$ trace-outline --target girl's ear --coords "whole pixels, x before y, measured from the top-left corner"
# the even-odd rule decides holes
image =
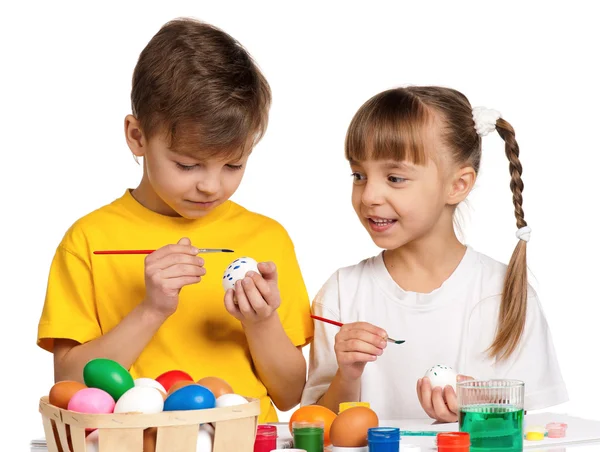
[[[137,157],[143,157],[146,151],[146,142],[138,120],[132,115],[126,115],[124,123],[125,135],[128,146],[133,154]]]
[[[452,205],[456,205],[466,199],[473,187],[476,179],[476,172],[472,167],[468,166],[458,169],[454,174],[451,183],[447,199],[447,204]]]

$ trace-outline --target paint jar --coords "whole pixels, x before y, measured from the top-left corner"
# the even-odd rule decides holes
[[[271,451],[269,452],[307,452],[307,451],[303,449],[299,449],[293,448],[294,449],[289,449],[285,448],[287,449],[274,449]]]
[[[399,452],[400,446],[400,432],[399,428],[384,427],[368,428],[368,440],[369,452]]]
[[[308,452],[303,449],[298,449],[294,448],[290,449],[285,448],[287,449],[274,449],[271,451],[269,452]]]
[[[332,446],[331,448],[331,452],[369,452],[368,447],[369,446],[357,447],[348,447],[336,446]]]
[[[277,448],[277,429],[275,425],[258,425],[257,430],[254,446],[254,452],[270,452]]]
[[[447,433],[441,433],[437,435],[436,444],[437,442],[438,452],[469,452],[471,443],[470,438],[470,434],[466,432],[449,432]]]
[[[341,413],[349,408],[360,406],[368,408],[370,408],[370,403],[368,402],[343,402],[339,404],[339,413]]]
[[[551,438],[563,438],[566,436],[566,432],[568,425],[565,423],[558,423],[554,422],[546,425],[546,429],[548,433],[548,437]]]
[[[324,424],[322,421],[316,422],[299,422],[292,422],[292,431],[294,442],[294,448],[302,449],[308,452],[323,452],[324,448]]]

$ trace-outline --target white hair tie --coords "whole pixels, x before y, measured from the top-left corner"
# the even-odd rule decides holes
[[[475,124],[475,128],[479,136],[484,136],[496,129],[496,121],[501,117],[501,113],[495,110],[479,106],[481,107],[474,107],[472,111],[473,119]]]
[[[527,242],[531,239],[530,238],[532,230],[528,225],[517,230],[516,235],[517,239]]]

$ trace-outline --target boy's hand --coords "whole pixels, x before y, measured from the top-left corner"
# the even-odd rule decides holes
[[[432,388],[429,378],[425,377],[417,381],[417,392],[420,404],[429,417],[440,422],[457,422],[458,418],[458,406],[456,393],[450,385],[444,388],[438,387]],[[462,375],[457,376],[457,382],[468,380],[473,378]]]
[[[202,276],[206,274],[206,270],[203,266],[205,261],[197,255],[199,250],[192,246],[189,238],[181,238],[178,243],[165,246],[148,255],[145,260],[145,274],[146,296],[143,302],[148,308],[166,317],[172,315],[177,309],[180,290],[184,286],[200,282]]]
[[[345,324],[335,336],[335,343],[334,347],[338,364],[340,375],[344,378],[350,380],[356,380],[360,378],[364,370],[366,363],[374,361],[381,355],[387,344],[386,340],[387,334],[384,330],[371,324],[364,322],[353,323]]]
[[[273,315],[280,305],[281,301],[277,281],[277,272],[276,265],[271,262],[266,263],[259,263],[258,267],[260,274],[253,272],[248,272],[243,280],[237,281],[235,285],[235,291],[230,289],[226,292],[224,300],[225,306],[227,311],[246,326],[256,324],[268,319]]]

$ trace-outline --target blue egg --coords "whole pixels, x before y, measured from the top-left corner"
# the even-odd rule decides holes
[[[215,408],[216,404],[216,400],[214,394],[207,388],[203,386],[194,384],[185,386],[177,390],[168,396],[164,404],[164,411],[173,411],[194,410]]]

